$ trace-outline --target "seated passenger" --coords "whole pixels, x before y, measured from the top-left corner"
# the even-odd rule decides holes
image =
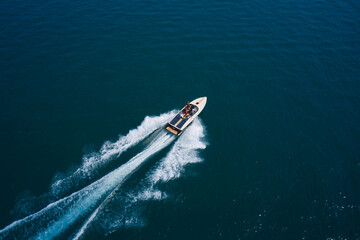
[[[184,108],[183,112],[185,116],[189,113],[190,113],[191,107],[190,103],[188,102],[186,107]]]

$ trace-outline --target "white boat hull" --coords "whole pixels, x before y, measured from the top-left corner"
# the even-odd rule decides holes
[[[166,130],[178,136],[182,134],[183,132],[192,122],[200,113],[204,108],[206,104],[207,100],[207,97],[202,97],[194,100],[190,102],[191,110],[190,113],[184,114],[184,110],[186,106],[180,110],[172,120],[166,124]],[[191,112],[194,108],[194,113],[191,113]]]

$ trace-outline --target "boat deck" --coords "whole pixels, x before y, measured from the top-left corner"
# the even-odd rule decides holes
[[[190,117],[189,113],[186,117],[181,117],[181,113],[179,113],[179,115],[178,113],[170,123],[171,125],[175,126],[175,127],[180,129],[187,121]]]
[[[205,106],[207,97],[204,97],[193,100],[190,104],[188,101],[188,104],[179,111],[171,121],[167,123],[165,129],[170,132],[178,136],[184,131],[186,127],[190,125],[191,123],[197,116],[204,107]],[[184,116],[185,111],[186,112],[188,113]]]
[[[182,119],[180,112],[179,114],[178,114],[174,117],[170,123],[171,125],[176,126],[178,122],[178,121]]]

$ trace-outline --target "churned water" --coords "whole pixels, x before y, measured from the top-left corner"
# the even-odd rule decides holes
[[[1,189],[0,212],[0,239],[260,239],[360,239],[360,3],[356,1],[257,1],[142,1],[36,1],[6,0],[0,2],[0,185]],[[207,105],[198,119],[178,139],[168,134],[161,128],[186,102],[202,96],[208,96]]]

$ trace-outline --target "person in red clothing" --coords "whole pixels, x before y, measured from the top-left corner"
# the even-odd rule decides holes
[[[191,108],[191,106],[189,102],[188,101],[187,105],[184,110],[184,114],[185,116],[190,112]]]

